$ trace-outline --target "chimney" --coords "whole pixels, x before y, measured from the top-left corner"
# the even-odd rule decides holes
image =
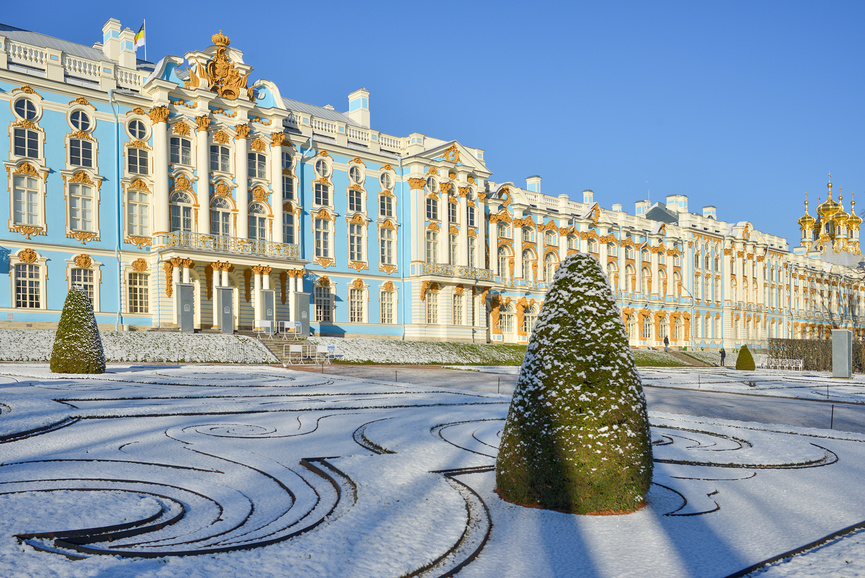
[[[369,92],[364,87],[349,94],[348,98],[349,102],[349,108],[348,115],[351,120],[366,128],[370,128]]]
[[[587,189],[583,191],[583,203],[588,204],[594,203],[593,198],[593,194],[594,194],[592,190]]]
[[[715,220],[717,220],[717,210],[715,206],[704,206],[702,210],[703,217]]]
[[[137,69],[137,59],[134,46],[134,40],[135,34],[130,28],[124,28],[119,35],[120,47],[119,58],[118,62],[121,67],[131,69]]]
[[[645,216],[650,204],[648,200],[643,200],[635,202],[635,216]]]
[[[688,213],[687,195],[668,195],[666,198],[666,202],[667,208],[676,212],[683,213]]]
[[[121,47],[120,46],[120,39],[121,23],[117,20],[111,17],[105,24],[102,29],[103,33],[102,50],[104,55],[110,60],[116,62],[119,60]]]
[[[622,212],[622,204],[613,204],[612,207],[612,211],[615,212]]]
[[[537,175],[527,177],[526,182],[526,190],[532,192],[541,193],[541,177]]]

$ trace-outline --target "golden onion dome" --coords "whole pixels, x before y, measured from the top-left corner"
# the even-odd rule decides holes
[[[832,193],[831,172],[830,174],[830,179],[827,184],[828,192],[828,199],[823,203],[818,205],[817,212],[820,217],[830,218],[840,210],[842,210],[841,205],[832,199]]]
[[[806,224],[813,225],[815,222],[815,218],[808,213],[808,208],[807,193],[806,191],[805,209],[805,213],[798,221],[799,226],[805,226]]]
[[[851,211],[850,216],[848,220],[848,225],[853,226],[858,226],[863,222],[862,218],[857,215],[855,211],[855,196],[851,201]]]

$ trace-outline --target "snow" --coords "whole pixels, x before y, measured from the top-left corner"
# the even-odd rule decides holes
[[[110,364],[106,375],[52,375],[45,364],[3,363],[0,372],[0,576],[117,576],[310,575],[397,576],[425,569],[438,576],[466,562],[459,576],[644,576],[725,576],[798,548],[865,520],[865,434],[732,421],[650,412],[656,464],[647,507],[628,516],[577,516],[514,506],[493,493],[496,449],[510,399],[506,396],[290,371],[270,366],[243,366]],[[855,534],[768,567],[765,576],[865,574],[865,539]],[[789,372],[752,373],[771,377],[772,388],[807,398],[829,378]],[[85,546],[111,555],[80,553],[49,537],[36,536],[19,543],[15,535],[77,530],[93,537]],[[703,369],[701,386],[762,396],[765,392],[732,379],[738,373]],[[694,371],[640,370],[642,379],[655,385],[694,388]],[[108,541],[95,529],[122,523],[145,532]],[[858,378],[846,386],[850,399],[865,382]],[[84,557],[76,561],[38,547]],[[29,436],[26,432],[53,424],[58,426]]]

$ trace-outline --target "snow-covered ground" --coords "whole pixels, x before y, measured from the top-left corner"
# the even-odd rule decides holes
[[[785,427],[651,413],[656,467],[647,507],[628,516],[573,516],[503,503],[494,492],[494,458],[509,399],[499,395],[287,371],[280,368],[191,365],[111,365],[105,375],[77,376],[51,374],[44,364],[0,364],[0,576],[125,576],[302,575],[357,576],[440,575],[460,567],[460,576],[725,576],[786,553],[865,520],[865,436],[837,431]],[[770,567],[767,575],[852,575],[865,572],[864,540],[855,535]],[[682,386],[681,371],[653,370],[643,377]]]

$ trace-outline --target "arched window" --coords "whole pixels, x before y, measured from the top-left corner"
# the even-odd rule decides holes
[[[210,218],[211,220],[211,235],[229,236],[231,234],[230,227],[230,220],[231,206],[229,201],[224,197],[216,197],[211,204]]]
[[[525,309],[523,320],[523,330],[527,335],[531,335],[537,322],[538,310],[538,306],[535,304],[530,307]]]
[[[508,275],[508,261],[510,254],[506,246],[501,246],[503,247],[499,247],[497,255],[498,259],[498,272],[500,276],[505,277]]]
[[[522,254],[522,274],[524,279],[529,279],[531,276],[531,265],[534,260],[534,253],[530,250],[525,250]]]
[[[637,331],[637,324],[636,315],[633,314],[628,317],[628,321],[627,328],[629,341],[636,342],[638,338]]]
[[[635,286],[635,279],[636,274],[635,269],[632,265],[628,264],[625,271],[626,277],[626,286],[625,291],[631,291]]]
[[[188,232],[192,231],[192,201],[191,197],[188,193],[181,191],[177,191],[172,194],[170,201],[171,225],[171,231],[183,231]]]
[[[522,228],[522,240],[525,242],[534,242],[534,230],[530,227],[526,226]]]
[[[649,286],[651,278],[651,274],[649,268],[643,268],[641,275],[641,291],[644,297],[648,296],[649,292]]]
[[[267,208],[261,203],[254,203],[249,207],[248,222],[248,233],[250,239],[262,241],[266,241],[267,237]]]
[[[652,327],[651,318],[648,314],[643,317],[642,329],[642,333],[641,338],[646,340],[650,339],[652,332]]]
[[[617,245],[611,242],[607,244],[607,255],[610,256],[617,256]]]
[[[500,322],[500,326],[502,333],[513,333],[515,330],[515,308],[512,302],[501,307]]]
[[[545,245],[554,246],[558,244],[556,233],[551,229],[547,229],[544,234]]]
[[[607,263],[606,270],[607,277],[608,283],[612,288],[617,288],[616,277],[617,279],[617,267],[615,263],[611,261]]]
[[[558,259],[554,253],[550,252],[545,256],[544,263],[544,278],[545,282],[549,284],[553,282],[553,278],[558,265]]]
[[[433,230],[427,230],[426,235],[426,243],[425,250],[426,262],[433,264],[438,263],[438,232]]]

